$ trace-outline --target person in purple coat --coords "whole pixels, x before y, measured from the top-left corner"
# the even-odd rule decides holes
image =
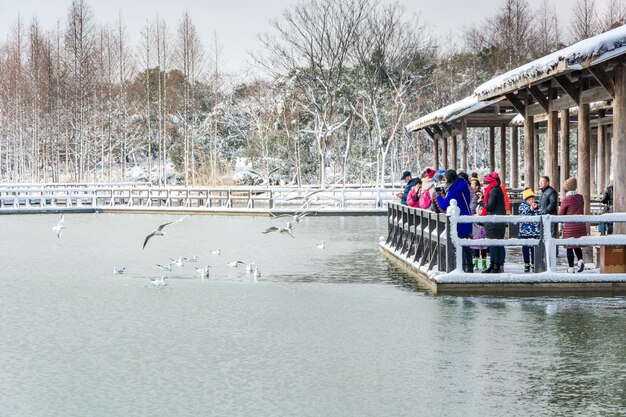
[[[564,181],[563,188],[566,193],[565,197],[562,201],[557,215],[583,215],[585,204],[584,197],[576,192],[577,186],[577,179],[572,177]],[[575,246],[569,245],[564,247],[566,248],[568,264],[569,266],[567,271],[570,273],[578,272],[579,273],[584,270],[584,264],[582,250],[580,246]],[[587,235],[586,223],[564,223],[563,228],[563,238],[579,238]],[[575,267],[574,260],[574,254],[576,255],[577,263]]]

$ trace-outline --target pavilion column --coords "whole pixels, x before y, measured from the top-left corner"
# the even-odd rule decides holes
[[[533,159],[534,167],[534,175],[532,184],[534,185],[530,188],[538,186],[538,183],[540,175],[540,165],[539,150],[540,138],[538,133],[536,133],[538,129],[538,125],[536,125],[534,131],[535,131],[534,140],[534,161]]]
[[[610,175],[612,172],[612,161],[611,157],[612,151],[612,141],[613,133],[609,133],[605,128],[605,143],[604,174],[604,181],[607,186],[610,181]],[[611,132],[614,132],[614,126]]]
[[[534,145],[535,141],[534,116],[525,116],[524,133],[524,186],[534,189],[537,184],[533,183],[535,175],[534,156],[535,152]]]
[[[605,111],[601,110],[598,113],[597,147],[597,160],[596,164],[597,170],[597,184],[596,193],[602,193],[607,184],[605,180],[605,153],[606,151],[605,146],[606,142],[605,139],[605,125],[601,123],[605,115]]]
[[[562,199],[565,195],[563,188],[563,184],[566,179],[570,177],[569,151],[570,143],[570,132],[569,113],[569,109],[560,110],[560,159],[559,157],[560,165],[560,174],[559,178],[553,181],[560,181],[560,184],[554,183],[553,185],[556,190],[559,187]]]
[[[613,124],[612,163],[612,170],[614,185],[613,190],[614,212],[626,212],[626,165],[624,161],[626,157],[626,68],[624,62],[619,62],[615,67],[614,71],[615,97],[613,101]],[[626,231],[626,225],[623,223],[614,223],[614,233],[623,235]]]
[[[433,140],[433,144],[434,168],[435,170],[439,169],[439,137],[437,134]]]
[[[597,131],[594,135],[592,130],[590,137],[590,163],[589,167],[590,177],[590,192],[595,194],[598,186],[599,186],[599,176],[597,172],[598,165],[597,160],[597,150],[598,142]]]
[[[450,169],[458,170],[459,166],[458,165],[458,152],[457,145],[457,135],[452,135],[451,138],[451,149],[450,153],[451,159]]]
[[[519,185],[519,157],[518,153],[519,135],[519,130],[517,126],[511,126],[511,159],[510,180],[510,184],[512,188],[517,188]]]
[[[465,121],[464,121],[461,128],[462,134],[461,132],[460,153],[460,160],[461,168],[466,171],[468,170],[467,161],[468,146],[467,131],[467,126]]]
[[[578,152],[577,167],[577,177],[578,187],[577,192],[584,197],[585,207],[585,214],[590,214],[590,198],[591,192],[590,169],[591,164],[590,155],[591,136],[590,119],[590,109],[588,104],[583,104],[578,105],[578,139],[577,148]]]
[[[442,151],[442,156],[441,161],[442,159],[443,166],[437,165],[437,169],[448,169],[448,160],[449,162],[448,155],[448,137],[444,136],[441,137]]]
[[[494,172],[495,170],[495,127],[490,127],[489,130],[489,166],[490,172]]]
[[[506,180],[506,126],[502,124],[500,131],[500,156],[499,154],[500,173],[499,173],[502,183],[505,184]]]
[[[558,150],[558,130],[559,126],[558,119],[558,113],[555,111],[551,111],[547,113],[547,125],[545,149],[544,176],[545,175],[549,176],[553,188],[558,189],[557,181],[559,181],[558,174],[558,161],[559,157]]]

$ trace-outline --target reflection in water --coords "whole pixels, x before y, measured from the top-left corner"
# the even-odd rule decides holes
[[[552,415],[626,415],[626,297],[578,297],[434,296],[426,293],[384,259],[378,252],[377,237],[385,232],[385,217],[305,217],[293,233],[297,237],[261,235],[272,221],[264,218],[190,217],[171,230],[166,239],[156,240],[141,251],[142,238],[156,225],[170,220],[170,216],[67,215],[68,228],[60,241],[49,231],[57,216],[0,216],[4,238],[0,243],[5,260],[0,298],[0,391],[0,416],[64,415],[184,416],[193,415],[349,416]],[[190,263],[166,273],[155,267],[171,258],[198,256],[198,265],[211,264],[210,280],[201,281]],[[257,284],[245,269],[226,266],[232,261],[255,262],[264,273]],[[167,275],[169,285],[163,289],[151,288],[149,277]],[[125,265],[125,275],[112,275],[114,265]],[[323,239],[325,250],[315,247]],[[219,247],[221,256],[209,253]]]

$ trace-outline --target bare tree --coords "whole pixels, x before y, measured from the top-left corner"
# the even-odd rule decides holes
[[[597,16],[595,0],[577,0],[573,10],[573,19],[570,28],[570,32],[573,43],[593,36],[598,33],[598,16]]]
[[[543,56],[558,49],[561,45],[560,32],[560,25],[554,4],[553,4],[547,0],[543,0],[537,12],[536,27],[536,41],[532,43],[534,44],[533,51],[535,56]]]
[[[312,0],[307,3],[297,5],[284,11],[281,21],[271,23],[277,33],[277,38],[266,35],[260,39],[270,54],[267,61],[262,58],[257,61],[276,74],[291,78],[305,97],[301,105],[311,115],[312,127],[303,131],[314,135],[319,159],[319,173],[320,185],[324,188],[326,181],[326,168],[327,146],[334,133],[350,120],[342,114],[339,108],[339,97],[342,86],[341,82],[348,68],[349,52],[355,41],[355,36],[358,32],[358,27],[364,23],[366,16],[374,6],[373,0],[350,0],[339,2],[328,0]]]
[[[600,30],[603,32],[617,27],[626,24],[626,1],[622,0],[609,0],[604,13],[601,19],[600,24]]]

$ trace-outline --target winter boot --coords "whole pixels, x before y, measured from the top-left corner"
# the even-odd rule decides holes
[[[491,273],[501,273],[503,272],[502,267],[503,266],[499,264],[495,264]]]
[[[524,273],[529,273],[531,270],[531,264],[529,263],[525,263],[524,266]]]
[[[575,270],[577,270],[573,267],[568,267],[567,269],[567,273],[573,273],[571,274],[575,273]]]
[[[577,271],[575,272],[579,273],[583,272],[585,267],[584,262],[582,259],[578,260],[577,269]]]
[[[486,259],[482,259],[482,272],[486,272],[487,268],[487,263]]]
[[[483,270],[484,273],[493,273],[494,269],[495,269],[495,265],[494,264],[490,264],[490,266],[486,269]]]

